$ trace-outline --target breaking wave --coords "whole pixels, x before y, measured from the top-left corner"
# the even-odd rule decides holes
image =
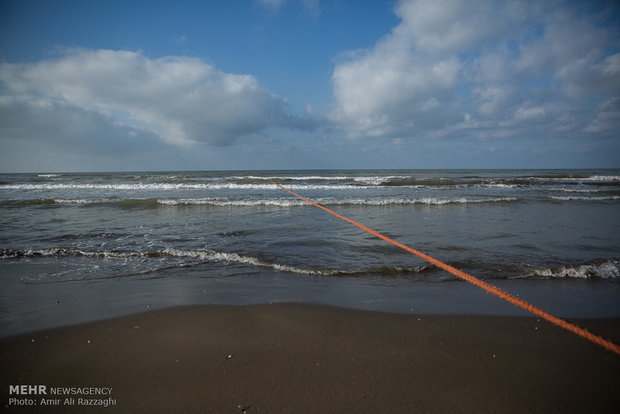
[[[82,257],[106,260],[116,260],[183,259],[182,263],[174,262],[172,267],[186,266],[205,262],[231,264],[242,264],[275,271],[306,276],[337,277],[375,276],[382,277],[400,277],[430,275],[442,271],[434,266],[426,264],[411,266],[382,266],[369,268],[345,269],[311,268],[271,262],[254,256],[230,252],[221,252],[209,249],[180,249],[170,248],[140,252],[136,251],[105,251],[58,247],[50,248],[18,250],[0,249],[0,259],[11,259],[45,257]],[[523,279],[620,279],[620,259],[598,259],[586,263],[537,268],[519,268],[509,264],[504,270],[501,265],[494,264],[487,266],[468,262],[448,263],[453,267],[465,269],[474,273],[483,272],[485,279],[499,279],[510,278]],[[130,275],[124,274],[113,277],[121,277],[154,272],[160,269],[148,267],[148,269]],[[35,281],[46,282],[45,276],[25,280],[31,282]],[[458,279],[450,276],[440,278],[439,281],[453,281]],[[84,280],[84,276],[67,280]]]
[[[305,276],[332,277],[353,277],[371,274],[379,276],[399,276],[423,273],[430,270],[436,270],[428,265],[423,265],[407,267],[379,267],[367,269],[347,270],[308,268],[268,262],[257,257],[230,252],[220,252],[208,249],[192,250],[168,248],[166,249],[142,252],[122,251],[101,251],[59,247],[53,248],[22,250],[12,250],[6,249],[0,250],[0,259],[32,258],[39,257],[82,257],[105,260],[150,259],[183,259],[187,261],[182,264],[176,263],[174,267],[185,266],[193,264],[208,262],[230,264],[240,264],[269,269],[278,272],[290,273]],[[47,275],[40,275],[36,277],[27,277],[23,280],[28,283],[49,283],[73,281],[87,279],[91,280],[132,276],[156,272],[162,268],[150,268],[137,272],[112,276],[89,277],[84,275],[84,270],[80,269],[78,276],[71,276],[67,274],[60,274],[60,278]],[[96,265],[97,273],[103,270]],[[170,267],[163,267],[164,270]]]
[[[0,259],[39,257],[64,257],[68,256],[104,259],[164,259],[168,258],[185,259],[200,262],[219,262],[249,265],[264,268],[269,268],[281,272],[287,272],[304,275],[315,276],[331,276],[337,274],[338,271],[307,269],[274,263],[270,263],[252,256],[242,255],[237,253],[219,252],[211,250],[186,250],[170,248],[145,252],[123,251],[108,251],[86,250],[60,247],[58,248],[51,248],[24,250],[10,250],[6,249],[0,250]],[[152,268],[146,271],[151,272]]]
[[[298,182],[329,183],[339,182],[346,183],[362,184],[368,186],[373,186],[382,185],[391,180],[406,178],[402,176],[336,176],[324,175],[320,176],[316,175],[312,176],[260,176],[251,175],[247,176],[236,176],[230,177],[238,183],[254,184],[255,183],[267,183],[271,184],[273,182],[280,184],[294,183]]]
[[[481,203],[506,202],[516,201],[519,199],[512,197],[484,198],[477,199],[465,198],[441,198],[428,197],[415,199],[407,198],[386,198],[364,199],[334,199],[318,198],[314,200],[318,203],[325,206],[344,205],[375,206],[404,205],[435,205]],[[197,198],[193,199],[159,199],[158,202],[165,205],[203,205],[226,206],[267,206],[290,207],[308,206],[308,203],[302,200],[289,198],[283,199],[258,199],[236,200],[221,198]]]
[[[65,205],[80,205],[84,206],[107,205],[128,209],[151,208],[170,206],[206,206],[229,207],[280,207],[284,208],[299,207],[308,207],[308,203],[302,200],[293,198],[240,198],[236,199],[227,197],[206,197],[202,198],[163,199],[159,198],[129,199],[110,198],[106,199],[51,199],[47,198],[24,200],[8,200],[0,202],[0,206],[15,207]],[[452,204],[506,203],[518,201],[517,197],[502,197],[470,198],[463,197],[445,198],[433,197],[407,198],[389,197],[387,198],[346,198],[342,199],[326,198],[315,198],[317,203],[327,206],[380,206],[403,205],[423,205],[436,206]]]
[[[601,260],[576,265],[560,266],[553,268],[536,269],[530,272],[527,276],[549,279],[593,279],[597,278],[602,279],[615,279],[620,277],[620,260],[611,260],[599,261]]]
[[[204,178],[185,175],[163,176],[112,176],[108,179],[118,179],[120,182],[66,182],[50,181],[27,183],[1,184],[0,189],[25,190],[83,190],[87,189],[132,191],[139,190],[206,190],[210,189],[255,190],[277,189],[272,182],[286,185],[293,189],[361,189],[371,187],[433,187],[456,186],[474,186],[510,188],[533,185],[609,185],[616,186],[620,185],[620,175],[559,175],[531,175],[493,178],[478,176],[442,177],[403,175],[368,175],[364,176],[330,175],[284,176],[280,175],[258,176],[258,175],[215,177]],[[38,178],[63,178],[58,174],[39,174]]]
[[[613,196],[594,196],[590,197],[584,196],[552,196],[547,197],[554,200],[563,201],[597,201],[616,200],[620,200],[620,196],[615,195]]]
[[[122,183],[113,184],[77,183],[68,184],[55,183],[42,183],[38,184],[6,184],[0,185],[0,189],[21,190],[108,190],[129,191],[152,190],[167,191],[186,190],[279,190],[277,187],[270,183],[260,184],[216,183]],[[366,186],[360,186],[340,184],[295,184],[287,187],[291,189],[306,190],[328,190],[361,189],[366,188]]]

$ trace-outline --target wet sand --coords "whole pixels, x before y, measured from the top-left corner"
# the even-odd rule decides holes
[[[247,306],[194,306],[160,310],[108,320],[8,337],[0,340],[3,404],[7,406],[10,398],[35,400],[37,407],[9,406],[9,412],[50,412],[213,413],[413,413],[529,413],[616,412],[620,406],[620,357],[546,322],[527,317],[393,314],[305,304],[279,304]],[[580,320],[578,324],[620,343],[620,318]],[[54,387],[112,388],[111,394],[88,396],[49,395]],[[47,395],[9,395],[11,385],[45,385]],[[107,408],[78,405],[77,398],[115,402]],[[41,406],[42,399],[60,398],[57,406]]]

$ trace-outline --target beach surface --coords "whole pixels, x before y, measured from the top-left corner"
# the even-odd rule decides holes
[[[118,318],[12,336],[0,339],[3,401],[9,412],[70,412],[195,413],[375,413],[379,412],[402,413],[553,413],[616,412],[620,406],[620,357],[575,335],[532,317],[394,314],[306,304],[267,304],[250,306],[190,306],[152,311]],[[579,325],[620,343],[620,318],[578,320]],[[16,395],[16,385],[44,386],[47,394]],[[90,403],[107,404],[107,408],[85,405]],[[15,405],[31,399],[33,406]]]

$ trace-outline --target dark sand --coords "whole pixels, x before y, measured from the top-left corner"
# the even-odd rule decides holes
[[[581,338],[535,318],[480,316],[424,316],[380,313],[311,305],[281,304],[276,305],[184,307],[146,313],[77,326],[42,331],[0,340],[2,380],[4,406],[9,402],[9,384],[84,387],[111,387],[116,406],[107,407],[61,406],[47,410],[58,412],[194,413],[517,413],[617,413],[620,409],[620,357]],[[581,325],[615,341],[620,342],[620,319],[578,321]],[[45,407],[8,407],[13,412],[43,412]],[[39,402],[41,397],[29,396]]]

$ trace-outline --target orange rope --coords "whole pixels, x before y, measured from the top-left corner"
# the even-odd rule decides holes
[[[354,225],[367,232],[409,252],[446,271],[489,292],[558,326],[574,333],[619,355],[620,355],[620,347],[614,343],[560,318],[555,316],[532,304],[516,297],[497,287],[459,270],[449,265],[392,239],[351,219],[341,215],[290,190],[272,181],[274,185],[303,200],[321,209]]]

